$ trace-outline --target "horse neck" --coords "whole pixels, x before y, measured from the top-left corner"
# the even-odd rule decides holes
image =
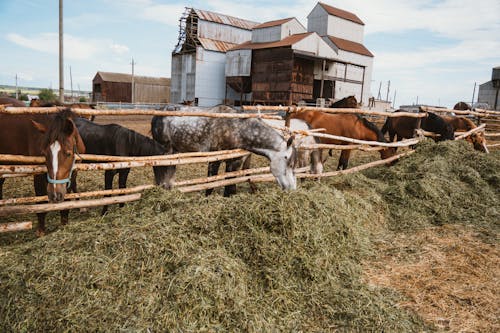
[[[361,123],[362,121],[363,126],[366,130],[365,135],[365,140],[382,142],[386,142],[384,135],[382,133],[374,124],[363,118],[360,118]]]
[[[274,129],[263,122],[255,119],[248,119],[252,126],[245,126],[239,133],[238,141],[240,141],[241,148],[272,159],[275,153],[283,150],[286,145],[285,139]]]
[[[129,149],[129,156],[139,156],[162,155],[165,153],[165,150],[162,145],[161,145],[152,139],[134,131],[129,130],[128,137],[126,144],[128,145]]]

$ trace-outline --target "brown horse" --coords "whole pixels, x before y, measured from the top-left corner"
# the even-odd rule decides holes
[[[290,117],[304,120],[313,128],[324,128],[328,134],[347,137],[362,140],[384,142],[386,141],[379,129],[372,123],[358,115],[354,114],[331,114],[313,111],[303,111],[305,112],[292,113]],[[342,150],[339,160],[337,170],[347,168],[351,150]],[[395,153],[395,148],[388,148],[380,151],[381,160],[393,156]],[[330,144],[336,144],[345,145],[350,143],[339,140],[320,138],[321,143]]]
[[[61,106],[65,106],[69,108],[91,109],[95,109],[95,105],[85,103],[81,103],[63,104],[58,101],[52,102],[41,101],[40,99],[32,99],[30,102],[30,107],[48,107]],[[81,117],[85,118],[91,121],[94,121],[96,116],[94,115],[82,115]]]
[[[34,176],[35,195],[48,195],[49,202],[59,202],[63,200],[68,188],[75,176],[73,172],[76,154],[85,152],[85,147],[76,127],[73,121],[74,115],[70,110],[66,109],[54,115],[14,115],[0,114],[0,154],[15,154],[33,156],[44,156],[46,161],[47,173]],[[45,213],[38,213],[38,224],[37,235],[42,236],[45,232]],[[68,211],[61,211],[61,221],[64,225],[68,220]],[[5,179],[0,177],[0,199],[2,195],[2,187]]]
[[[389,133],[390,142],[394,141],[395,136],[398,141],[404,139],[415,137],[415,129],[421,128],[426,131],[441,134],[435,141],[454,140],[454,132],[452,127],[448,124],[439,116],[433,113],[428,112],[426,117],[418,118],[404,116],[398,117],[388,117],[381,130],[382,134]],[[401,112],[404,110],[398,110],[394,112]]]
[[[455,110],[471,110],[471,106],[467,103],[462,101],[457,103],[456,103],[453,108]]]
[[[354,95],[351,95],[335,102],[330,105],[330,108],[356,108],[358,107],[358,103],[357,100]]]
[[[8,97],[0,97],[0,105],[10,106],[15,107],[25,107],[26,105],[21,101],[14,98]]]
[[[472,120],[465,117],[457,116],[440,116],[444,121],[451,125],[454,131],[463,131],[467,132],[477,127]],[[489,153],[488,149],[486,145],[486,140],[483,132],[477,132],[465,138],[465,139],[473,145],[475,150],[478,150],[487,153]]]

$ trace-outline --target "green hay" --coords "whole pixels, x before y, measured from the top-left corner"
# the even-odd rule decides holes
[[[149,191],[141,202],[130,205],[103,218],[94,218],[62,228],[43,238],[23,245],[4,248],[0,254],[0,327],[4,330],[54,330],[97,331],[101,330],[160,331],[169,330],[187,332],[212,331],[322,331],[335,329],[344,330],[417,330],[424,327],[421,321],[395,306],[396,296],[387,291],[370,288],[360,281],[360,260],[369,250],[368,234],[362,228],[372,219],[371,203],[324,185],[311,185],[310,189],[285,194],[274,187],[262,189],[257,195],[241,194],[228,199],[217,196],[208,199],[200,195],[182,195],[176,192]]]
[[[373,241],[382,233],[390,234],[386,229],[386,221],[391,229],[410,233],[417,228],[444,223],[465,223],[488,231],[493,240],[498,236],[499,206],[499,153],[487,154],[475,153],[468,144],[457,142],[435,144],[427,141],[417,148],[417,152],[390,168],[381,167],[356,174],[314,182],[299,182],[300,190],[288,193],[280,191],[275,184],[259,184],[258,193],[251,195],[244,190],[231,198],[155,190],[147,191],[142,200],[119,209],[114,206],[106,217],[100,217],[98,208],[85,213],[72,212],[72,222],[66,227],[59,227],[57,214],[52,214],[52,232],[42,239],[35,239],[31,233],[18,233],[20,238],[0,237],[0,317],[0,331],[123,331],[228,332],[303,331],[307,332],[344,331],[429,331],[434,329],[417,317],[398,306],[404,300],[392,291],[368,286],[362,278],[362,262],[375,257]],[[143,175],[137,174],[131,178],[130,186],[141,183]],[[102,178],[87,182],[98,188]],[[194,173],[206,170],[197,168],[189,171]]]
[[[497,228],[500,220],[499,200],[500,188],[500,173],[498,153],[488,154],[481,153],[473,150],[470,144],[464,141],[435,143],[429,139],[417,146],[417,152],[390,168],[380,168],[367,171],[366,175],[383,181],[387,186],[382,194],[389,207],[389,221],[392,228],[398,230],[412,230],[426,226],[458,223]]]

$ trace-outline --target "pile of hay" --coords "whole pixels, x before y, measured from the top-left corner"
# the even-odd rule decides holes
[[[184,332],[215,331],[322,331],[335,329],[415,331],[425,326],[420,320],[395,306],[397,298],[392,292],[370,288],[360,280],[361,271],[360,260],[369,247],[367,235],[362,226],[372,219],[372,202],[327,186],[315,186],[286,194],[275,188],[264,189],[256,195],[243,194],[227,199],[216,196],[208,199],[200,195],[189,196],[158,190],[147,192],[143,201],[128,206],[105,217],[74,223],[43,238],[24,245],[3,248],[0,253],[0,330],[66,330],[88,331],[109,330],[155,331],[176,330]]]
[[[33,241],[0,246],[0,331],[100,331],[104,330],[204,332],[215,331],[421,331],[435,328],[416,313],[401,306],[407,300],[391,286],[376,287],[366,282],[363,273],[363,264],[378,257],[374,243],[388,228],[410,232],[415,228],[450,222],[477,223],[494,234],[498,231],[491,221],[499,221],[498,202],[499,157],[475,154],[469,147],[459,143],[434,144],[426,143],[418,147],[418,152],[391,168],[384,167],[358,174],[314,182],[304,182],[298,191],[284,193],[274,185],[260,186],[257,194],[242,193],[230,198],[215,196],[207,198],[199,194],[188,195],[156,189],[146,192],[141,201],[113,211],[103,219],[95,214]]]

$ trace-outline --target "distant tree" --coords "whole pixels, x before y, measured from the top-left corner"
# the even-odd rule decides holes
[[[86,103],[88,101],[86,97],[82,96],[79,98],[79,102],[84,103]]]
[[[28,101],[29,99],[28,95],[27,94],[23,94],[21,93],[20,92],[19,97],[18,99],[22,101]]]
[[[57,97],[51,89],[41,89],[38,96],[41,101],[48,102],[55,102],[57,99]]]

